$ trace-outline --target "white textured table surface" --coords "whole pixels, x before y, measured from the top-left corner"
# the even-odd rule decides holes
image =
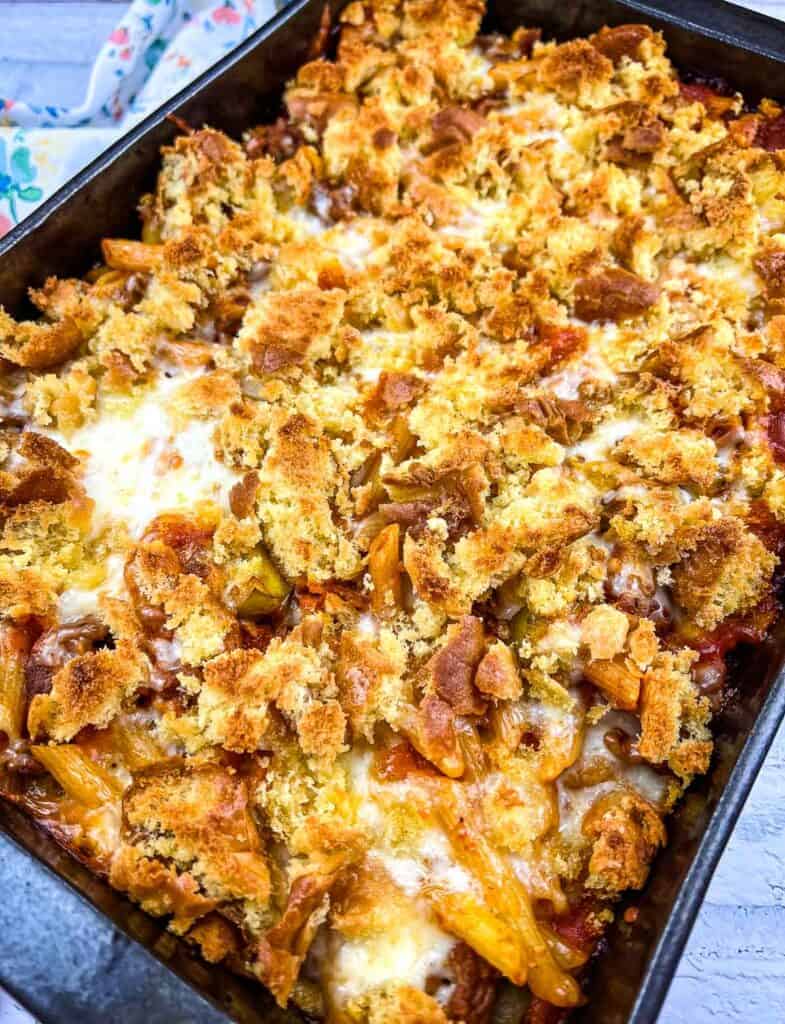
[[[785,1023],[785,730],[783,726],[717,871],[662,1014],[660,1024],[714,1024],[718,1021],[770,1024]],[[124,2],[23,2],[0,0],[0,94],[40,103],[55,96],[59,104],[71,104],[81,98],[93,56],[121,13]],[[785,19],[785,0],[741,4]],[[113,1020],[124,1023],[116,1008]],[[193,1010],[182,1019],[194,1021]]]

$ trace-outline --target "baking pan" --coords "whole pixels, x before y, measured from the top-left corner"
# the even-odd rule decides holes
[[[734,651],[731,679],[735,697],[715,722],[716,749],[710,772],[690,789],[668,824],[670,843],[655,862],[645,891],[629,895],[626,904],[637,908],[628,924],[619,912],[596,963],[589,986],[591,1002],[574,1016],[580,1024],[646,1024],[654,1023],[714,870],[785,711],[785,619],[762,646]],[[243,44],[105,152],[0,242],[0,302],[17,317],[27,312],[26,288],[41,284],[48,275],[82,275],[98,257],[101,236],[125,236],[137,228],[136,206],[140,196],[154,185],[161,146],[171,142],[178,129],[166,116],[174,114],[195,126],[208,123],[233,135],[276,114],[284,82],[307,57],[320,22],[324,0],[296,0]],[[594,0],[555,4],[550,0],[490,0],[487,28],[509,31],[521,24],[542,26],[547,37],[587,34],[603,25],[642,20],[665,33],[671,57],[681,74],[723,78],[753,102],[763,96],[785,99],[785,29],[779,22],[716,0]],[[261,987],[203,963],[185,943],[85,869],[17,809],[0,802],[0,830],[111,919],[117,927],[166,964],[233,1019],[244,1024],[282,1024],[300,1019],[277,1009]]]

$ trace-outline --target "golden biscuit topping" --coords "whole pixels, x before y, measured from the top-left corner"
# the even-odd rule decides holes
[[[644,885],[652,857],[666,841],[664,818],[693,776],[709,767],[712,714],[727,700],[725,656],[739,641],[761,641],[777,615],[785,525],[785,185],[781,110],[768,100],[752,114],[737,97],[678,79],[658,34],[640,24],[604,28],[588,39],[543,43],[536,28],[505,37],[477,35],[483,6],[473,0],[378,0],[346,6],[335,59],[308,62],[285,91],[286,115],[236,141],[206,126],[167,147],[155,192],[141,201],[142,239],[104,239],[101,263],[82,280],[50,280],[30,294],[42,318],[20,323],[0,310],[0,788],[100,873],[201,947],[207,959],[255,975],[277,997],[329,1022],[486,1022],[501,986],[515,986],[528,1022],[579,1004],[586,965],[621,892]]]

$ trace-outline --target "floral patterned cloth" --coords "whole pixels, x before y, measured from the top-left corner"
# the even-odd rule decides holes
[[[265,23],[286,0],[135,0],[103,45],[96,59],[83,102],[75,107],[25,104],[9,96],[0,96],[0,237],[125,131]]]

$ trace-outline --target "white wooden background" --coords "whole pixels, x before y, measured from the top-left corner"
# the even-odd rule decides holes
[[[718,1022],[785,1023],[785,730],[783,726],[713,881],[661,1017],[661,1024],[714,1024]],[[125,0],[99,0],[95,2],[0,0],[0,95],[37,102],[75,103],[82,98],[93,56],[125,8]],[[742,4],[785,19],[785,0]]]

